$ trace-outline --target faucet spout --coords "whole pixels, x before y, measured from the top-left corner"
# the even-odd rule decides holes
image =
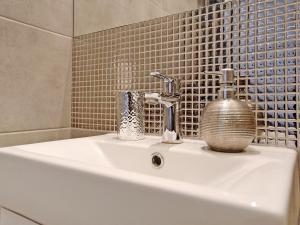
[[[152,104],[160,104],[161,98],[160,94],[158,93],[145,93],[145,103]]]
[[[166,107],[171,107],[173,104],[172,103],[162,99],[165,99],[158,93],[145,93],[145,102],[149,104],[161,104],[165,106]]]
[[[180,98],[179,94],[176,80],[168,77],[157,72],[154,72],[149,75],[159,78],[163,80],[165,85],[164,90],[161,94],[159,93],[145,93],[145,102],[151,104],[159,104],[163,105],[164,109],[163,116],[163,132],[162,141],[163,143],[176,144],[182,143],[181,133],[180,129],[179,120],[179,106]]]

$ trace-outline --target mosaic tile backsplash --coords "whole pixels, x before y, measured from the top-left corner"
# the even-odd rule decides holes
[[[80,36],[74,37],[73,52],[72,127],[90,129],[106,132],[116,131],[116,104],[115,97],[118,90],[141,90],[147,92],[161,92],[162,82],[149,76],[151,71],[159,71],[180,80],[181,103],[180,116],[181,127],[183,136],[196,138],[200,136],[199,129],[199,124],[203,108],[212,100],[216,99],[219,86],[218,77],[208,72],[214,72],[227,67],[236,68],[236,89],[238,98],[252,101],[255,106],[255,112],[257,119],[257,128],[256,143],[286,146],[297,148],[300,142],[300,3],[296,0],[241,0],[237,2],[218,3],[195,10]],[[145,125],[146,133],[161,135],[162,129],[162,106],[145,105]]]

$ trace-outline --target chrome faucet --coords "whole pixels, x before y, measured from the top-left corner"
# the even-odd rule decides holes
[[[145,95],[146,103],[153,104],[161,104],[164,106],[163,121],[163,130],[162,143],[178,144],[183,142],[182,141],[179,123],[179,109],[180,103],[179,84],[178,80],[168,77],[164,75],[159,72],[151,72],[150,75],[157,78],[162,79],[164,84],[162,93],[146,93]]]

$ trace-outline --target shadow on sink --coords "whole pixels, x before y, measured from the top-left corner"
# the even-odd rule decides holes
[[[261,153],[250,146],[251,147],[247,147],[247,149],[242,152],[236,153],[229,153],[219,152],[215,152],[216,154],[220,153],[219,154],[237,155],[241,155],[239,154],[248,155],[254,155],[261,154]],[[213,150],[211,150],[208,146],[204,146],[200,148],[204,151],[208,151],[213,152]]]

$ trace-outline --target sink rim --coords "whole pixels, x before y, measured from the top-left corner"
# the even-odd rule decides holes
[[[14,157],[22,158],[37,163],[46,163],[49,165],[56,166],[71,170],[96,176],[100,176],[125,182],[142,186],[145,186],[169,192],[187,196],[203,200],[216,202],[216,203],[225,205],[229,204],[233,206],[244,208],[251,210],[263,212],[268,214],[277,215],[282,214],[287,206],[286,204],[278,205],[275,208],[272,204],[260,202],[257,206],[253,207],[249,201],[233,194],[219,189],[202,185],[198,185],[190,183],[148,175],[146,174],[136,173],[116,168],[109,167],[98,164],[90,164],[74,160],[27,151],[21,148],[28,145],[22,145],[12,147],[0,148],[0,155],[5,154]],[[297,154],[294,150],[285,148],[280,149],[275,147],[280,152],[285,151],[290,154],[289,157],[295,167]],[[60,141],[54,141],[57,142],[65,142],[87,140],[94,140],[105,135],[100,135],[98,136],[75,139],[71,139]],[[196,140],[184,140],[188,143],[194,143],[204,145],[204,142]],[[218,155],[225,155],[228,157],[232,154],[236,155],[236,153],[229,153],[209,152]],[[269,148],[274,150],[274,147],[266,146],[253,146],[263,152],[262,148]],[[159,137],[146,136],[156,141],[160,141]],[[282,195],[281,200],[286,197]],[[290,165],[290,169],[292,169],[293,165]],[[114,135],[116,134],[109,134],[108,136]],[[180,150],[180,145],[177,145]],[[292,179],[292,177],[286,179]]]

